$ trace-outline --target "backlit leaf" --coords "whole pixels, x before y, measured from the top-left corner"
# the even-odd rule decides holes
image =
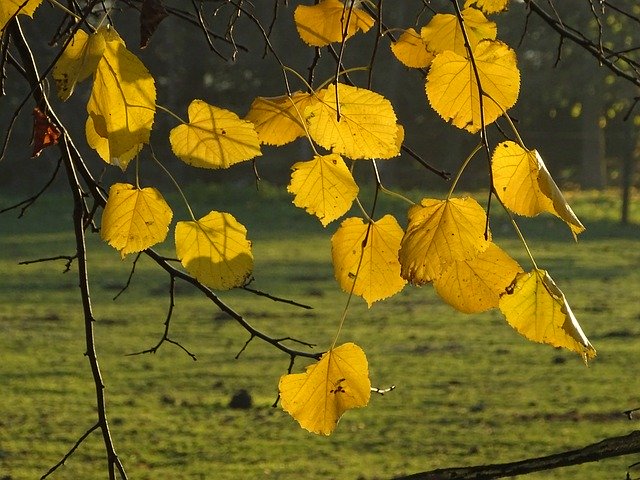
[[[391,104],[386,98],[372,91],[338,83],[338,93],[340,109],[338,118],[335,84],[317,92],[318,102],[306,108],[305,115],[309,132],[314,141],[325,148],[354,159],[390,158],[399,155],[399,149],[397,145],[398,127],[395,113]]]
[[[595,356],[596,352],[582,330],[568,304],[564,295],[545,270],[536,269],[531,272],[518,275],[506,294],[501,297],[499,306],[509,324],[525,337],[530,340],[568,349],[581,355],[585,362]]]
[[[439,278],[435,279],[433,283],[437,293],[450,305],[462,312],[469,313],[475,313],[498,307],[500,298],[515,278],[516,274],[522,272],[520,265],[496,245],[491,242],[486,250],[469,260],[457,260],[447,267]]]
[[[87,119],[85,126],[85,132],[88,145],[97,152],[101,159],[110,165],[119,166],[124,172],[131,160],[135,158],[144,146],[141,144],[134,145],[129,151],[122,154],[118,157],[112,156],[110,152],[110,144],[107,138],[100,136],[96,131],[94,126],[92,117],[90,115]]]
[[[447,267],[457,260],[471,260],[488,247],[490,242],[485,239],[486,215],[481,206],[471,197],[442,200],[424,198],[421,203],[410,208],[408,215],[408,226],[401,243],[399,255],[402,277],[414,284],[420,285],[437,279]]]
[[[250,121],[240,119],[236,114],[228,110],[212,106],[201,100],[193,100],[188,109],[189,123],[178,126],[170,131],[170,142],[174,153],[187,164],[197,167],[214,169],[227,168],[233,165],[256,157],[261,155],[259,138],[254,126]]]
[[[196,221],[182,221],[177,223],[175,232],[176,252],[178,258],[186,270],[203,284],[214,289],[225,290],[244,285],[253,268],[253,256],[251,250],[251,243],[246,237],[247,230],[231,214],[214,211]]]
[[[466,0],[464,7],[466,8],[474,4],[484,12],[488,14],[496,13],[501,12],[507,9],[510,0]]]
[[[279,382],[279,391],[283,409],[295,418],[303,428],[313,433],[327,435],[332,433],[345,410],[367,406],[370,397],[371,387],[366,356],[360,347],[352,343],[346,343],[325,353],[318,362],[307,367],[304,373],[283,375]]]
[[[463,31],[456,15],[450,14],[436,14],[421,31],[421,36],[429,51],[435,54],[447,51],[452,51],[461,56],[467,58],[468,54],[465,44]],[[495,23],[488,20],[479,9],[472,8],[466,8],[461,12],[472,52],[481,40],[486,39],[495,40],[497,33],[497,27]]]
[[[349,218],[344,220],[332,238],[332,256],[335,276],[343,291],[353,293],[364,298],[369,307],[376,301],[392,296],[402,290],[406,282],[400,275],[400,266],[398,255],[401,240],[404,232],[394,217],[390,215],[386,215],[374,223],[365,223],[359,218]]]
[[[560,218],[568,224],[574,236],[582,232],[585,228],[569,206],[547,169],[542,158],[536,150],[526,150],[516,143],[511,141],[504,141],[497,146],[492,157],[492,167],[494,187],[501,201],[512,211],[520,215],[529,216],[534,216],[542,212],[548,212]]]
[[[323,226],[340,217],[348,211],[357,195],[359,190],[351,173],[340,156],[336,154],[331,154],[320,156],[314,156],[313,161],[299,162],[292,166],[293,171],[288,189],[289,192],[295,194],[293,203],[297,206],[304,209],[309,213],[317,216]]]
[[[433,61],[426,81],[426,93],[432,107],[442,118],[459,128],[465,129],[472,133],[476,132],[482,127],[478,86],[471,62],[466,58],[451,51],[446,51],[437,55]],[[484,121],[487,126],[515,104],[519,92],[520,76],[514,51],[502,42],[496,41],[484,40],[479,43],[474,52],[474,56],[483,90]]]
[[[391,49],[396,58],[407,67],[416,68],[424,68],[428,67],[433,59],[435,54],[429,51],[421,36],[413,28],[409,28],[401,34],[396,42],[391,43]]]
[[[341,42],[348,19],[348,27],[346,31],[346,38],[349,38],[359,31],[366,32],[376,23],[370,15],[356,6],[349,12],[350,8],[338,0],[321,0],[318,4],[310,6],[300,5],[294,10],[294,18],[297,30],[302,40],[310,46],[322,47],[334,42]]]
[[[25,15],[32,17],[37,7],[41,4],[42,0],[28,0],[25,4],[25,0],[2,0],[0,3],[0,30],[4,29],[6,25],[13,16],[18,15]]]
[[[172,211],[158,190],[150,187],[140,189],[131,184],[116,183],[111,186],[107,202],[103,213],[100,232],[103,240],[120,252],[123,259],[127,254],[140,252],[164,240],[168,232],[168,228],[172,218]]]

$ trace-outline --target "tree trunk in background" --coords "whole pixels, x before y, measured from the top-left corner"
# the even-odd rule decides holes
[[[582,156],[580,177],[580,184],[583,189],[605,189],[607,181],[605,153],[605,140],[604,131],[600,124],[600,119],[602,115],[602,99],[598,87],[593,85],[587,89],[587,93],[584,97],[581,116],[582,126]]]
[[[621,194],[622,198],[621,215],[621,222],[624,226],[629,224],[629,215],[631,191],[633,185],[634,167],[640,156],[640,134],[635,133],[635,140],[632,144],[632,150],[623,156],[623,159],[621,173]],[[635,128],[631,120],[624,123],[628,124],[627,129],[631,135],[634,135]]]

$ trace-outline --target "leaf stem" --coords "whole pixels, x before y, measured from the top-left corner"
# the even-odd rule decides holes
[[[195,222],[197,221],[189,203],[182,189],[177,181],[173,175],[169,171],[157,158],[155,154],[151,148],[151,153],[154,160],[160,167],[169,178],[176,188],[177,189],[185,204],[191,219]]]
[[[187,124],[188,122],[184,120],[172,111],[169,109],[159,104],[156,104],[155,107],[160,110],[168,114],[173,117],[177,120],[182,124]]]
[[[479,150],[483,148],[483,143],[479,143],[473,150],[465,160],[459,169],[456,175],[448,192],[446,199],[448,200],[451,196],[463,172],[466,168],[472,159]]]
[[[538,266],[529,247],[523,234],[513,216],[513,215],[504,204],[496,194],[496,197],[503,208],[507,214],[511,223],[515,230],[522,243],[529,258],[535,270],[539,270]]]

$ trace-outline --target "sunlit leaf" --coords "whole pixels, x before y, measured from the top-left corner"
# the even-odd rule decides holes
[[[247,230],[231,214],[213,211],[196,221],[182,221],[177,223],[175,232],[176,252],[178,258],[186,270],[203,284],[214,289],[225,290],[244,285],[253,268],[253,257],[251,249],[251,243],[246,237]]]
[[[90,115],[87,119],[85,126],[85,132],[88,145],[108,164],[120,167],[124,172],[131,160],[135,158],[144,146],[141,144],[134,145],[129,151],[122,154],[118,157],[111,155],[110,150],[110,144],[107,138],[100,136],[96,131],[93,123],[93,119]]]
[[[479,97],[478,83],[470,60],[451,51],[446,51],[437,55],[433,61],[426,81],[426,91],[430,104],[441,117],[459,128],[465,129],[472,133],[477,132],[482,126]],[[519,92],[520,76],[514,51],[502,42],[497,41],[483,40],[476,47],[474,55],[483,92],[484,120],[485,125],[490,124],[515,104]]]
[[[494,187],[501,201],[513,212],[525,216],[534,216],[542,212],[549,212],[565,221],[575,236],[586,229],[569,206],[547,169],[542,158],[536,150],[526,150],[516,143],[511,141],[504,141],[497,146],[492,157],[492,167]]]
[[[189,123],[178,126],[170,131],[170,142],[174,153],[187,164],[197,167],[214,169],[225,168],[261,155],[259,138],[254,126],[250,121],[240,119],[236,114],[228,110],[212,106],[201,100],[193,100],[188,109]]]
[[[450,14],[436,14],[421,30],[421,36],[429,51],[435,54],[447,51],[452,51],[463,57],[468,57],[463,31],[456,15]],[[472,52],[481,40],[486,39],[495,40],[497,33],[497,27],[495,23],[488,20],[479,9],[471,8],[466,8],[461,12]]]
[[[501,12],[507,9],[510,0],[466,0],[464,6],[466,8],[474,4],[484,12],[488,14],[496,13]]]
[[[331,154],[320,156],[314,156],[314,160],[294,164],[292,168],[293,171],[288,189],[289,192],[295,194],[294,203],[298,207],[303,208],[309,213],[317,216],[323,226],[340,217],[348,211],[357,195],[359,190],[351,173],[340,156],[336,154]]]
[[[518,275],[506,294],[501,297],[499,306],[509,324],[525,337],[530,340],[568,349],[581,355],[585,361],[594,357],[597,353],[582,330],[568,304],[564,295],[545,270],[536,269],[531,272]]]
[[[364,298],[369,307],[376,301],[392,296],[402,290],[406,282],[400,275],[400,266],[398,255],[401,240],[404,232],[394,217],[390,215],[386,215],[374,223],[365,223],[359,218],[349,218],[344,220],[332,238],[332,256],[335,276],[343,291],[353,293]]]
[[[318,362],[308,366],[304,373],[283,375],[279,383],[279,390],[282,408],[295,418],[304,429],[316,434],[331,435],[340,418],[346,410],[366,406],[370,398],[371,387],[366,356],[360,347],[352,343],[346,343],[325,353]]]
[[[516,274],[522,272],[520,265],[496,245],[491,242],[486,250],[469,260],[457,260],[447,267],[439,278],[435,279],[433,283],[438,294],[450,305],[460,311],[467,313],[481,312],[489,309],[498,307],[500,298],[515,278]]]
[[[338,91],[340,109],[338,118],[335,84],[317,92],[318,102],[306,108],[305,115],[309,132],[314,141],[326,149],[353,159],[391,158],[399,154],[397,143],[398,129],[396,115],[390,102],[381,95],[366,89],[339,84]]]
[[[140,189],[131,184],[116,183],[111,186],[107,202],[103,213],[100,232],[103,240],[120,252],[123,259],[127,254],[140,252],[164,240],[168,232],[168,228],[172,218],[172,211],[158,190],[150,187]]]
[[[391,43],[391,50],[396,58],[407,67],[416,68],[424,68],[428,67],[433,59],[435,54],[429,51],[421,36],[413,28],[409,28],[401,34],[396,42]]]
[[[18,15],[25,15],[32,17],[36,9],[42,2],[42,0],[2,0],[0,3],[0,30],[4,29],[6,25],[13,16]]]
[[[421,203],[410,208],[408,215],[408,227],[402,240],[399,255],[402,277],[414,284],[420,285],[437,279],[447,267],[457,260],[470,260],[488,248],[490,242],[485,238],[486,214],[480,205],[471,197],[442,200],[424,198]]]
[[[53,70],[53,76],[56,83],[59,98],[64,101],[68,99],[74,91],[75,85],[90,76],[97,70],[98,64],[103,55],[106,45],[104,34],[94,34],[88,35],[85,31],[78,29],[58,60]]]
[[[359,31],[366,32],[376,23],[370,15],[356,6],[352,9],[338,0],[321,0],[318,4],[310,6],[300,5],[294,10],[294,18],[297,30],[302,40],[310,46],[322,47],[334,42],[341,42],[348,20],[348,27],[346,31],[346,38],[349,38]]]
[[[305,108],[315,102],[315,97],[307,93],[296,91],[290,97],[286,95],[271,98],[257,97],[253,102],[245,118],[253,123],[261,143],[278,146],[285,145],[306,134],[303,124]]]

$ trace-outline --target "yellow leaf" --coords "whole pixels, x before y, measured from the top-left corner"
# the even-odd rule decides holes
[[[295,418],[304,429],[316,434],[331,435],[343,413],[347,410],[366,406],[370,398],[371,387],[366,356],[360,347],[352,343],[346,343],[325,353],[318,362],[307,367],[305,373],[283,375],[279,383],[279,391],[283,409]]]
[[[314,141],[325,148],[354,159],[390,158],[399,155],[397,143],[398,130],[395,113],[391,104],[386,98],[372,91],[338,83],[338,93],[340,109],[338,118],[335,84],[317,92],[318,102],[304,109],[309,133]]]
[[[233,112],[210,105],[201,100],[193,100],[188,109],[189,123],[178,126],[170,131],[170,142],[174,153],[187,164],[197,167],[214,169],[225,168],[261,155],[260,142],[253,123],[241,119]]]
[[[148,143],[155,113],[156,90],[154,81],[146,68],[138,58],[127,50],[124,43],[115,30],[109,27],[101,27],[96,34],[102,36],[105,42],[105,46],[102,57],[98,63],[91,94],[87,107],[88,112],[92,119],[95,132],[108,141],[109,154],[113,160],[125,155],[130,155],[131,150],[144,143]]]
[[[313,103],[316,99],[310,94],[298,91],[290,97],[286,95],[271,98],[259,97],[254,100],[245,119],[255,124],[255,129],[261,143],[278,146],[285,145],[306,134],[303,124],[305,108]]]
[[[492,157],[492,168],[494,187],[501,201],[512,211],[520,215],[529,216],[534,216],[542,212],[548,212],[558,217],[567,223],[573,233],[574,237],[585,229],[566,201],[550,174],[542,158],[536,150],[526,150],[516,143],[511,141],[504,141],[497,146]]]
[[[470,260],[457,260],[446,269],[439,278],[435,279],[433,283],[436,291],[449,305],[464,313],[475,313],[498,307],[501,294],[505,293],[506,289],[513,281],[516,275],[522,271],[520,265],[496,245],[491,242],[486,250]]]
[[[396,58],[407,67],[414,68],[427,68],[431,63],[434,57],[434,53],[430,52],[422,38],[413,28],[409,28],[401,34],[396,42],[391,43],[391,49]]]
[[[13,16],[22,14],[32,17],[37,7],[41,4],[42,0],[29,0],[25,2],[25,0],[2,0],[0,3],[0,30],[3,30],[8,22],[10,21]]]
[[[472,133],[476,132],[482,127],[478,86],[471,62],[466,58],[451,51],[446,51],[437,55],[432,64],[426,81],[426,93],[432,107],[446,121],[451,121],[454,126],[465,129]],[[485,125],[490,124],[515,104],[519,94],[520,75],[516,63],[515,53],[506,45],[498,41],[482,40],[473,52],[478,71],[483,92],[484,119]]]
[[[486,249],[490,242],[485,238],[486,214],[480,205],[471,197],[442,200],[424,198],[421,203],[410,208],[408,215],[408,226],[401,243],[399,257],[402,268],[401,273],[403,278],[414,284],[420,285],[437,279],[447,267],[457,260],[470,260]]]
[[[359,31],[366,32],[372,27],[375,22],[371,16],[356,6],[349,12],[350,8],[338,0],[323,0],[312,6],[299,5],[294,12],[294,18],[297,30],[302,40],[310,46],[322,47],[334,42],[342,42],[345,26],[348,20],[348,27],[346,31],[346,38],[349,38]]]
[[[429,51],[435,54],[447,51],[452,51],[461,56],[467,58],[468,54],[465,44],[463,31],[456,15],[448,14],[436,14],[421,31],[421,36]],[[496,40],[497,28],[495,23],[488,20],[481,11],[474,8],[466,8],[461,12],[472,52],[481,40],[485,39]]]
[[[488,14],[496,13],[501,12],[507,10],[509,0],[466,0],[464,7],[466,8],[474,4],[484,12]]]
[[[124,172],[131,160],[135,158],[141,150],[143,146],[142,144],[137,144],[129,151],[124,153],[119,157],[115,157],[110,154],[110,147],[108,139],[101,136],[97,133],[94,126],[92,117],[90,116],[86,120],[85,131],[88,145],[98,153],[98,154],[106,163],[120,167]]]
[[[351,173],[340,156],[336,154],[331,154],[320,156],[314,156],[313,160],[305,162],[298,162],[292,166],[293,173],[287,191],[296,195],[293,202],[297,206],[305,209],[308,213],[316,215],[324,226],[341,216],[348,211],[359,190]]]
[[[89,35],[82,30],[77,30],[74,36],[69,43],[56,63],[53,72],[53,76],[56,83],[59,98],[64,101],[68,99],[74,91],[75,85],[90,76],[96,71],[99,62],[103,55],[106,46],[105,37],[101,34],[93,34]]]
[[[196,221],[182,221],[177,223],[175,232],[176,252],[178,258],[186,270],[198,280],[205,285],[215,289],[225,290],[244,285],[253,268],[253,256],[251,250],[251,243],[246,237],[246,229],[231,214],[213,211]]]
[[[525,337],[530,340],[568,349],[581,355],[585,362],[595,356],[596,352],[582,330],[568,304],[564,295],[545,270],[536,269],[531,272],[519,274],[509,288],[507,293],[501,297],[499,306],[509,324]]]
[[[172,211],[157,189],[149,187],[141,189],[129,184],[117,183],[111,186],[107,202],[102,216],[101,229],[101,238],[120,252],[123,259],[127,254],[140,252],[164,240],[168,232],[168,228],[172,218]]]
[[[369,307],[376,301],[390,297],[402,290],[406,282],[400,275],[400,264],[398,260],[398,254],[403,231],[394,217],[390,215],[386,215],[378,221],[366,224],[359,218],[349,218],[344,220],[332,238],[332,256],[335,276],[343,291],[352,292],[356,295],[363,297]]]

